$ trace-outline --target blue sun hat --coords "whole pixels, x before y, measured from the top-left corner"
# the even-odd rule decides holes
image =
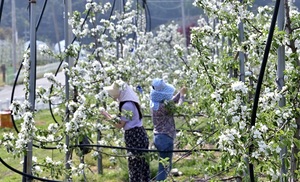
[[[165,101],[171,100],[175,91],[175,87],[170,84],[164,82],[164,80],[158,78],[154,78],[152,82],[152,88],[153,88],[150,93],[150,107],[154,110],[158,110],[159,106],[159,104],[164,102]]]

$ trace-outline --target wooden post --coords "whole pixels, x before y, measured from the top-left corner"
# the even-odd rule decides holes
[[[6,80],[6,66],[7,65],[3,64],[1,66],[2,78],[2,80],[5,84]]]

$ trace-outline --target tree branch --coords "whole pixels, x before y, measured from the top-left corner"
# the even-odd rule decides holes
[[[290,16],[290,8],[288,2],[288,0],[284,0],[284,4],[286,15],[286,30],[289,38],[293,34],[293,30]],[[291,38],[290,38],[289,42],[289,46],[291,49],[293,53],[297,53],[297,48],[295,44],[295,39]],[[300,63],[298,58],[294,58],[297,60],[295,60],[298,66],[300,66]]]
[[[262,32],[258,29],[247,19],[245,19],[248,24],[259,33],[260,33],[261,36],[262,34]]]

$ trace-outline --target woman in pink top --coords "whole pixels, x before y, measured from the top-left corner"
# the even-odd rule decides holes
[[[112,98],[119,101],[119,107],[120,115],[119,122],[114,125],[118,128],[123,128],[125,131],[125,135],[124,135],[126,147],[131,148],[148,149],[149,143],[148,136],[143,126],[142,119],[142,114],[141,109],[139,103],[139,99],[137,95],[130,86],[121,80],[117,80],[110,86],[104,88]],[[149,165],[144,156],[145,152],[137,150],[128,150],[128,154],[129,182],[150,182],[150,169]],[[105,110],[101,113],[109,119],[114,119]],[[127,116],[123,112],[130,112],[131,117]]]

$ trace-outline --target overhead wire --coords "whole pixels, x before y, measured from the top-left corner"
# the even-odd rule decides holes
[[[167,10],[175,10],[181,8],[181,4],[179,4],[173,7],[162,6],[156,5],[159,3],[153,3],[150,5],[154,5],[152,6],[156,7],[160,9]],[[162,2],[161,2],[160,3],[164,3]]]
[[[54,115],[52,107],[53,103],[52,104],[50,100],[49,103],[49,107],[50,113],[55,122],[58,123],[58,121],[57,121],[55,116]],[[114,0],[113,4],[112,5],[111,11],[109,16],[109,20],[110,20],[112,15],[115,8],[116,2],[116,0]],[[57,69],[55,73],[55,76],[57,76],[57,74],[58,74],[62,64],[64,61],[65,60],[61,59]],[[91,9],[89,9],[87,13],[83,22],[82,23],[81,28],[82,28],[87,20],[88,17],[90,13]],[[71,44],[75,42],[77,38],[76,36],[75,36],[72,41]],[[52,93],[53,85],[51,85],[50,89],[50,93],[51,91]],[[107,28],[104,29],[102,34],[104,34],[106,32]],[[95,51],[94,49],[93,53]]]
[[[4,0],[1,0],[0,11],[0,22],[1,24],[2,15],[4,4]]]
[[[151,149],[135,148],[126,147],[116,146],[111,146],[96,144],[81,144],[71,145],[68,147],[73,148],[78,147],[87,148],[91,148],[96,147],[105,148],[116,149],[132,151],[149,152],[158,152],[167,153],[171,152],[178,153],[187,153],[203,151],[222,151],[219,149],[214,148],[210,149],[203,148],[201,149],[196,149],[198,150],[194,149],[202,143],[201,141],[200,144],[198,144],[194,147],[192,149],[180,150],[165,150],[163,151]]]
[[[16,169],[10,165],[8,164],[0,157],[0,162],[6,167],[14,172],[19,174],[25,177],[27,177],[31,179],[39,180],[40,181],[55,182],[63,182],[61,181],[53,180],[42,178],[36,176],[30,175],[26,173],[20,171]]]
[[[145,7],[146,19],[146,24],[148,27],[149,28],[145,30],[148,31],[150,32],[152,27],[150,26],[152,26],[151,23],[151,15],[148,4],[147,4],[146,0],[144,2]]]
[[[166,17],[164,18],[165,17],[151,16],[151,17],[152,19],[164,21],[168,21],[171,19]],[[181,17],[182,16],[178,16],[177,19],[180,19]]]
[[[194,146],[190,149],[182,156],[179,158],[174,162],[171,164],[176,164],[176,163],[190,155],[191,153],[195,151],[195,148],[202,144],[205,140],[204,139],[196,145]],[[219,131],[217,130],[214,131],[209,135],[205,137],[205,139],[210,138],[212,136],[217,132]],[[150,181],[154,181],[156,177],[156,176],[160,175],[158,174]],[[220,149],[216,149],[214,150],[210,150],[213,151],[221,151]],[[166,168],[169,166],[165,167]]]
[[[163,151],[151,149],[135,148],[125,147],[115,146],[111,146],[96,144],[85,144],[73,145],[69,146],[71,149],[75,147],[90,148],[97,147],[106,148],[123,150],[132,151],[149,152],[153,152],[158,153],[156,152],[169,153],[169,152],[176,153],[186,153],[183,155],[174,162],[171,164],[176,164],[176,163],[190,155],[193,152],[206,151],[210,151],[221,152],[221,150],[217,148],[208,149],[204,148],[200,149],[196,149],[196,147],[197,147],[203,143],[207,138],[209,138],[219,131],[217,130],[216,130],[214,131],[205,137],[202,141],[198,143],[190,149],[182,150],[165,150]],[[113,155],[116,157],[129,157],[127,156],[121,155],[115,156],[117,155]],[[155,177],[151,179],[151,181],[155,180],[156,176]],[[109,155],[113,156],[112,154],[106,154]]]
[[[111,17],[113,13],[113,11],[115,8],[116,0],[114,0],[113,5],[112,3],[112,8],[108,19],[111,20]],[[107,29],[106,26],[102,34],[104,34],[106,31]]]
[[[261,64],[261,67],[259,76],[256,89],[254,101],[252,110],[251,121],[251,127],[255,126],[257,109],[258,109],[258,105],[260,93],[261,88],[264,76],[264,74],[266,66],[268,60],[268,56],[270,51],[271,46],[275,28],[278,14],[280,4],[280,0],[276,0],[276,1],[272,18],[268,36],[266,46],[264,51],[263,60]],[[251,182],[255,182],[254,169],[253,163],[249,163],[249,173]],[[252,143],[249,148],[249,156],[251,156],[253,151],[254,146]],[[253,140],[253,139],[254,138],[250,139]]]
[[[106,148],[123,150],[132,151],[149,152],[153,152],[158,153],[156,152],[169,153],[169,152],[176,153],[186,153],[183,155],[174,162],[171,164],[174,164],[185,158],[191,154],[193,152],[206,151],[210,151],[221,152],[221,150],[219,149],[206,149],[204,148],[200,149],[196,149],[196,147],[197,147],[203,143],[204,139],[196,145],[191,148],[192,149],[182,150],[164,150],[164,151],[149,149],[138,148],[134,148],[115,146],[110,146],[94,144],[87,144],[73,145],[69,146],[70,148],[79,147],[89,147],[87,148],[93,147],[97,147]],[[113,154],[102,153],[104,154],[116,157],[129,157],[126,155],[127,156],[121,155],[111,155]],[[218,130],[215,130],[209,135],[204,138],[206,139],[210,137],[215,134]],[[155,177],[151,179],[151,181],[155,181],[156,175]]]
[[[54,115],[52,107],[53,103],[49,100],[49,107],[50,113],[52,117],[57,124],[59,124]],[[57,74],[58,74],[62,64],[64,61],[64,59],[61,59],[57,69],[54,75],[57,76]],[[83,22],[82,23],[81,28],[82,28],[87,20],[88,17],[90,13],[91,9],[89,9],[87,13]],[[72,45],[76,40],[78,38],[75,36],[71,42]],[[50,93],[52,92],[53,88],[53,83],[50,87]],[[79,55],[80,54],[76,55],[79,56]]]
[[[56,121],[54,122],[58,123],[54,115],[52,107],[52,103],[50,101],[49,103],[49,108],[52,118]],[[91,10],[90,8],[87,13],[83,22],[82,23],[81,27],[83,27],[85,23],[86,22]],[[109,17],[110,20],[111,18],[111,17],[115,8],[116,0],[114,0],[111,11]],[[64,60],[62,60],[64,59],[60,60],[60,63],[55,73],[55,75],[56,77]],[[73,44],[76,41],[77,37],[75,36],[72,42]],[[50,88],[50,92],[51,92],[53,88],[53,84]],[[106,27],[103,32],[103,34],[105,33],[106,29]],[[125,3],[123,0],[123,5],[125,5]],[[69,114],[68,112],[67,114]]]

